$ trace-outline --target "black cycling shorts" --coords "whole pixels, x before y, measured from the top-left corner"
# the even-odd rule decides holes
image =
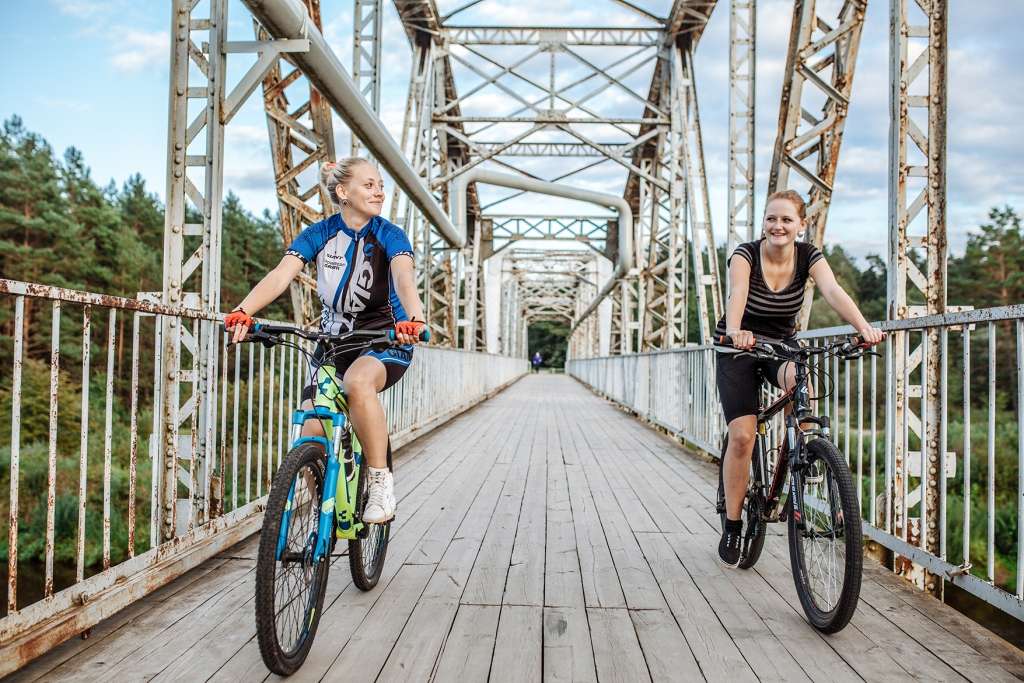
[[[339,380],[343,378],[345,373],[355,360],[362,356],[370,356],[382,361],[386,371],[386,380],[385,385],[381,391],[388,389],[399,381],[405,373],[412,361],[413,351],[411,345],[394,346],[379,350],[366,348],[347,353],[334,356],[326,363],[320,363],[328,349],[322,344],[318,344],[314,352],[314,368],[325,366],[333,366],[335,370],[335,375]],[[302,391],[302,401],[313,400],[318,390],[314,372],[308,383]]]
[[[765,378],[776,388],[781,388],[778,382],[778,370],[788,361],[781,359],[768,361],[759,359],[747,354],[716,352],[716,380],[718,392],[724,415],[727,424],[738,417],[757,414],[760,403],[760,391]]]

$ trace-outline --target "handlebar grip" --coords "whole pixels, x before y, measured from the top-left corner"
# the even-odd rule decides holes
[[[727,335],[720,335],[718,338],[718,343],[722,345],[732,345],[733,343],[731,336]]]
[[[425,326],[420,332],[419,336],[419,340],[423,342],[429,342],[431,336],[429,330]],[[396,329],[390,329],[388,332],[388,339],[393,342],[397,340]]]

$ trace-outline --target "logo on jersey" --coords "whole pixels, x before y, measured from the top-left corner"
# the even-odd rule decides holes
[[[346,319],[341,322],[346,329],[353,329],[358,315],[366,309],[371,297],[371,292],[374,281],[373,263],[365,256],[365,252],[360,251],[349,281],[347,300],[345,307]]]
[[[346,260],[344,254],[336,254],[326,253],[324,259],[324,265],[325,269],[338,270],[343,270],[346,265]]]

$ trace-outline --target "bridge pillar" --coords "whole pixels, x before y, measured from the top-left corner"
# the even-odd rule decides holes
[[[890,127],[890,228],[888,281],[889,319],[903,319],[946,312],[946,143],[947,77],[946,70],[947,0],[891,0]],[[945,560],[944,502],[946,463],[953,454],[945,454],[945,424],[940,397],[946,333],[935,330],[924,333],[896,332],[890,341],[894,380],[890,385],[893,471],[893,533]],[[942,597],[943,579],[900,557],[895,568],[921,588]],[[914,63],[909,62],[910,45],[924,49]],[[910,256],[923,253],[925,273]],[[915,305],[910,302],[923,299],[925,305]]]

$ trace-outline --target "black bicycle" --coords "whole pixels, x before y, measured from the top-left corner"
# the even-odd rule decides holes
[[[750,351],[735,350],[765,360],[786,360],[795,363],[796,381],[794,388],[758,411],[755,445],[751,462],[751,475],[742,510],[743,533],[739,568],[753,568],[763,550],[767,522],[788,522],[790,559],[797,592],[810,624],[824,633],[836,633],[847,625],[856,609],[861,585],[863,553],[860,509],[855,486],[845,458],[830,438],[830,418],[812,414],[808,389],[812,357],[838,357],[846,361],[871,353],[860,337],[854,336],[825,346],[792,348],[774,340],[759,339]],[[794,409],[785,418],[785,443],[776,449],[770,448],[771,419],[791,403]],[[724,436],[719,466],[717,508],[724,529],[726,517],[723,465],[729,437]],[[719,346],[734,348],[730,337],[719,337]],[[774,464],[768,482],[769,462]]]
[[[311,647],[321,617],[331,557],[338,539],[347,540],[350,569],[355,586],[367,592],[376,586],[384,564],[390,535],[390,522],[372,525],[361,521],[368,489],[364,452],[348,417],[347,398],[331,361],[337,356],[364,348],[385,348],[396,344],[394,330],[356,330],[340,335],[328,335],[290,326],[256,324],[244,340],[269,346],[282,345],[294,348],[307,357],[319,387],[312,410],[295,410],[292,420],[292,445],[274,476],[267,500],[258,550],[255,583],[255,610],[257,638],[264,663],[274,674],[291,675],[302,665]],[[288,336],[326,343],[327,352],[319,359]],[[301,436],[301,427],[308,420],[320,420],[325,436]],[[390,442],[387,448],[387,468],[393,469]],[[423,330],[421,341],[429,340],[429,332]]]

